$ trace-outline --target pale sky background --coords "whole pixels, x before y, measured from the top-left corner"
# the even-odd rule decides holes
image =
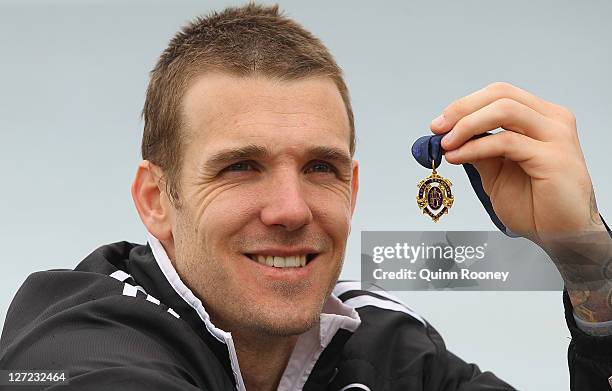
[[[497,80],[509,81],[545,99],[571,108],[578,120],[579,134],[603,216],[612,223],[611,181],[609,164],[612,103],[612,23],[612,2],[526,1],[365,2],[363,1],[282,1],[280,7],[323,40],[344,70],[353,100],[358,138],[357,154],[361,167],[361,186],[343,278],[359,279],[359,235],[362,230],[495,230],[472,190],[462,168],[444,163],[439,172],[453,181],[456,200],[451,213],[435,225],[418,212],[415,202],[417,181],[429,174],[410,157],[410,146],[417,137],[429,133],[429,122],[450,102]],[[99,245],[122,240],[145,242],[144,229],[134,209],[129,189],[139,156],[142,122],[139,117],[150,69],[174,32],[192,17],[239,2],[221,1],[107,1],[21,1],[0,1],[0,172],[1,176],[0,231],[4,270],[0,279],[0,312],[3,320],[10,301],[23,281],[32,271],[72,267]],[[502,378],[522,390],[569,390],[566,351],[570,336],[564,320],[561,292],[405,292],[396,294],[437,328],[453,352]]]

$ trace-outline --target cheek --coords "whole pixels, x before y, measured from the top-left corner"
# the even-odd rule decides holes
[[[351,219],[351,213],[350,198],[346,197],[335,192],[328,192],[317,192],[309,203],[316,222],[326,231],[328,235],[337,240],[345,240],[348,235]]]
[[[235,187],[222,191],[206,200],[205,206],[199,208],[197,224],[199,230],[202,234],[202,239],[209,245],[215,246],[215,241],[222,240],[241,230],[247,223],[257,217],[260,195],[255,191],[247,189],[242,186]]]

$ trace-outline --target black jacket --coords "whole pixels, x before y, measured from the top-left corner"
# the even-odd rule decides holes
[[[0,369],[68,369],[70,381],[68,386],[11,387],[5,389],[94,390],[233,390],[240,387],[240,376],[235,365],[232,349],[185,299],[184,292],[178,292],[154,258],[151,246],[120,242],[98,248],[73,270],[52,270],[32,273],[18,291],[9,309],[0,343]],[[339,282],[334,292],[347,307],[352,302],[360,320],[358,327],[337,327],[307,373],[303,390],[366,390],[489,391],[515,389],[489,372],[481,372],[476,365],[466,363],[446,349],[443,340],[433,327],[400,303],[383,293],[359,290],[359,283]],[[607,379],[612,373],[612,337],[590,337],[576,327],[569,298],[563,293],[567,323],[573,337],[568,353],[572,391],[609,390]]]

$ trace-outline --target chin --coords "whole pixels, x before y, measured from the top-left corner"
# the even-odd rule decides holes
[[[267,326],[263,331],[269,335],[283,337],[299,335],[305,332],[314,326],[320,320],[320,312],[309,314],[312,316],[305,317],[303,313],[298,316],[282,317],[282,316],[275,319],[268,319]]]
[[[305,332],[319,322],[322,307],[322,303],[301,303],[287,304],[289,303],[275,304],[270,303],[267,305],[261,305],[256,313],[251,314],[251,327],[257,330],[258,333],[267,334],[273,336],[293,336],[301,334]]]

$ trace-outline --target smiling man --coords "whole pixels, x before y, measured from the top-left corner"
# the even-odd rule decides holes
[[[321,42],[295,22],[279,14],[278,8],[249,5],[198,18],[176,34],[152,71],[145,104],[142,156],[132,187],[132,195],[149,240],[146,245],[121,242],[99,247],[73,270],[55,270],[33,273],[19,290],[9,310],[0,346],[0,368],[14,371],[67,370],[69,382],[65,389],[92,390],[413,390],[442,391],[513,390],[507,383],[448,352],[439,334],[426,321],[386,293],[360,290],[359,283],[338,282],[358,190],[358,163],[354,160],[355,136],[352,109],[340,69]],[[567,284],[566,311],[578,317],[567,316],[574,340],[569,354],[573,390],[604,389],[612,372],[607,355],[612,342],[606,334],[612,314],[609,303],[601,299],[610,289],[607,281],[587,290],[579,282],[582,270],[563,266],[564,256],[555,243],[542,240],[542,233],[572,230],[607,232],[596,210],[592,188],[575,134],[575,124],[568,112],[509,85],[498,82],[453,104],[431,126],[435,133],[453,132],[443,142],[450,163],[474,162],[495,209],[509,228],[545,246],[555,257]],[[552,187],[567,191],[568,183],[579,184],[569,199],[541,200]],[[576,252],[573,259],[590,256],[605,270],[606,250]],[[471,136],[502,126],[508,131],[474,142]],[[564,165],[543,153],[559,146],[564,153]],[[522,199],[520,214],[514,208],[513,199]],[[536,138],[548,139],[545,149]]]
[[[183,97],[184,138],[183,157],[180,173],[180,198],[174,201],[166,198],[159,183],[162,173],[148,160],[140,165],[133,188],[133,195],[142,220],[154,237],[160,240],[179,276],[203,303],[215,325],[232,333],[239,361],[249,389],[269,389],[277,383],[299,335],[311,329],[318,320],[324,303],[335,284],[340,272],[357,191],[357,164],[351,160],[350,142],[351,128],[341,95],[331,79],[315,75],[301,80],[272,80],[265,76],[238,77],[213,71],[195,79]]]
[[[313,76],[297,81],[270,80],[267,76],[236,77],[231,75],[211,72],[193,81],[183,99],[185,143],[180,174],[180,207],[176,208],[160,193],[154,168],[150,162],[142,162],[132,191],[141,217],[147,227],[163,244],[178,273],[206,304],[216,324],[233,331],[245,347],[252,341],[265,342],[266,354],[276,346],[275,340],[261,341],[262,336],[295,336],[311,328],[316,320],[339,275],[357,192],[357,163],[351,161],[349,121],[338,89],[330,78]]]

